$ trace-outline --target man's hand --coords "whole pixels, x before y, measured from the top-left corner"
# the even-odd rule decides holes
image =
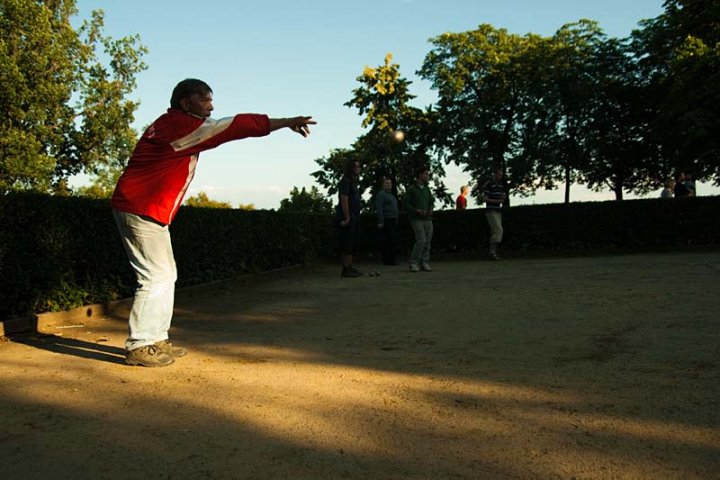
[[[313,120],[311,116],[298,116],[298,117],[275,119],[270,118],[270,130],[272,131],[287,127],[306,138],[310,133],[309,125],[314,125],[318,123]]]

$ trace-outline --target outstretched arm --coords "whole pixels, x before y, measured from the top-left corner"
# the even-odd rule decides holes
[[[283,118],[269,118],[271,132],[282,128],[289,128],[305,137],[310,133],[309,125],[315,125],[317,122],[313,120],[311,116],[297,116],[299,117]]]

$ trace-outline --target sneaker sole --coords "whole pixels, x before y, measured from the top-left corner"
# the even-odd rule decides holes
[[[143,363],[135,359],[126,357],[124,362],[128,365],[133,366],[141,366],[150,368],[170,366],[175,362],[174,358],[170,357],[171,362],[167,363],[161,363],[149,364]]]

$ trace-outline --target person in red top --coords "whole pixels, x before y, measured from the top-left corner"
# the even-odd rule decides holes
[[[467,206],[467,200],[468,188],[466,185],[462,185],[464,186],[461,186],[460,194],[456,199],[456,210],[466,210]]]
[[[177,276],[168,226],[175,217],[193,177],[200,152],[214,148],[226,142],[249,137],[260,137],[282,128],[288,128],[305,137],[310,133],[309,126],[317,123],[309,116],[274,119],[262,114],[242,114],[216,120],[209,117],[213,109],[213,91],[206,82],[196,79],[186,79],[177,84],[172,93],[169,109],[149,126],[138,142],[130,159],[116,186],[111,201],[114,217],[131,266],[138,279],[129,319],[129,336],[125,343],[127,364],[156,367],[171,365],[175,358],[186,354],[186,350],[172,345],[167,338],[174,305],[174,287]]]

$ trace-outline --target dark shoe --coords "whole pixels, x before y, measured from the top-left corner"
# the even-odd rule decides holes
[[[170,356],[175,358],[184,356],[187,354],[187,350],[185,348],[173,346],[169,340],[166,340],[155,343],[155,346],[163,353]]]
[[[496,254],[491,254],[488,256],[488,260],[494,261],[498,261],[503,259]]]
[[[149,367],[161,367],[168,366],[174,363],[174,358],[164,353],[155,345],[148,345],[127,351],[125,361],[129,365],[137,366],[137,365]]]
[[[341,272],[341,277],[348,278],[354,278],[362,276],[362,275],[363,274],[356,270],[349,267],[344,267]]]

